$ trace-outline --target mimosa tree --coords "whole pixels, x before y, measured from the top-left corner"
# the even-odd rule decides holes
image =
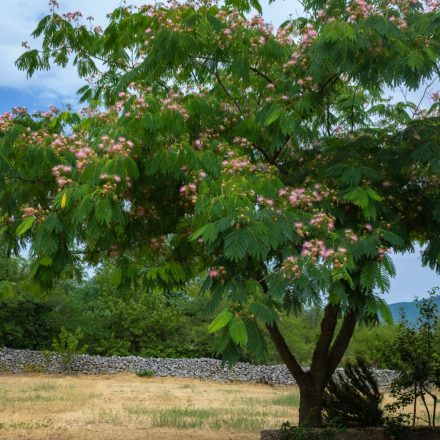
[[[220,348],[227,360],[235,361],[244,347],[259,353],[265,349],[263,333],[267,331],[300,389],[300,423],[320,425],[323,390],[344,355],[357,323],[389,316],[380,292],[386,292],[394,269],[388,250],[411,250],[414,240],[427,244],[422,260],[436,269],[440,260],[440,223],[439,170],[440,165],[439,96],[434,94],[431,107],[422,109],[417,102],[384,99],[385,90],[418,90],[439,75],[440,19],[437,1],[426,4],[414,0],[305,0],[306,16],[287,20],[277,29],[260,17],[244,15],[251,5],[260,11],[259,3],[237,0],[222,6],[209,1],[148,5],[138,8],[122,6],[111,13],[105,29],[93,25],[93,19],[83,20],[79,12],[58,15],[56,1],[51,0],[52,12],[40,22],[32,36],[41,38],[41,49],[28,49],[16,63],[29,74],[71,61],[89,84],[80,89],[81,101],[88,104],[81,112],[52,110],[32,115],[19,108],[0,117],[0,210],[3,240],[16,252],[30,243],[33,280],[44,286],[82,261],[97,265],[102,258],[112,257],[120,269],[112,281],[122,287],[134,283],[167,289],[203,275],[203,291],[211,294],[210,308],[217,313],[208,330],[220,333]],[[278,316],[323,301],[326,309],[309,371],[302,369],[279,329]]]

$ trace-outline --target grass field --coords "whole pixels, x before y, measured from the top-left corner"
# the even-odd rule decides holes
[[[294,423],[297,419],[297,409],[299,402],[298,390],[292,387],[251,384],[224,383],[174,378],[140,378],[133,374],[91,376],[0,375],[0,439],[78,439],[119,439],[123,440],[142,439],[201,439],[241,439],[258,439],[261,429],[279,427],[286,419]]]
[[[140,378],[133,374],[94,376],[53,376],[37,374],[23,375],[0,375],[0,440],[30,439],[43,440],[113,440],[179,440],[183,439],[208,440],[257,440],[262,429],[279,428],[283,421],[297,422],[299,399],[298,389],[291,386],[273,386],[254,384],[230,383],[174,378]],[[422,410],[420,416],[426,418]]]

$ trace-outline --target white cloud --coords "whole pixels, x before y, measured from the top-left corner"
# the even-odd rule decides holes
[[[32,48],[38,47],[38,42],[32,39],[30,35],[37,25],[40,19],[49,13],[48,0],[2,0],[2,13],[0,17],[0,27],[2,31],[0,42],[0,87],[8,87],[20,89],[36,96],[44,96],[63,101],[75,101],[75,91],[84,84],[84,80],[79,79],[75,70],[72,66],[63,69],[55,67],[48,72],[38,72],[30,79],[26,79],[26,73],[18,70],[14,65],[15,61],[24,51],[20,44],[24,41],[28,41]],[[79,10],[83,13],[84,17],[93,16],[96,24],[105,24],[107,14],[122,3],[121,0],[60,0],[60,12]],[[268,0],[263,0],[264,15],[266,19],[277,26],[290,15],[297,16],[302,9],[298,1],[289,2],[281,0],[274,5],[269,6]],[[147,2],[138,0],[131,0],[128,4],[140,5]]]
[[[49,71],[38,72],[30,79],[26,79],[26,73],[18,70],[15,66],[15,61],[24,51],[20,44],[24,41],[28,41],[32,48],[38,47],[38,43],[30,35],[37,25],[40,19],[49,13],[48,1],[44,0],[1,0],[2,12],[0,16],[0,27],[2,31],[0,39],[0,87],[7,87],[19,89],[27,92],[50,103],[49,99],[59,102],[73,102],[75,98],[75,91],[84,84],[84,80],[79,79],[75,69],[71,66],[64,69],[55,67]],[[95,19],[96,23],[105,24],[106,14],[110,12],[116,7],[121,4],[121,0],[60,0],[60,12],[66,12],[76,10],[80,10],[85,17],[92,15]],[[136,1],[130,2],[139,5],[146,2]]]
[[[35,96],[47,96],[43,93],[50,93],[47,97],[51,97],[58,102],[75,102],[75,91],[84,84],[84,80],[79,78],[75,69],[71,66],[64,69],[54,67],[48,72],[38,72],[31,78],[27,80],[25,72],[18,71],[14,64],[16,59],[23,53],[22,42],[27,40],[32,47],[38,47],[38,42],[32,39],[30,35],[37,25],[39,20],[50,12],[47,0],[2,0],[2,13],[0,17],[0,27],[2,31],[0,39],[0,87],[7,87],[19,89]],[[80,10],[85,17],[94,16],[96,24],[105,24],[107,14],[124,2],[120,0],[60,0],[60,13],[76,10]],[[278,0],[275,4],[269,5],[269,0],[262,0],[264,15],[265,19],[277,26],[290,16],[297,17],[303,13],[303,9],[299,1]],[[395,99],[402,99],[400,90],[386,91],[386,95],[393,95]],[[146,1],[132,0],[128,4],[142,5]],[[413,92],[410,99],[417,100],[421,92]],[[438,83],[433,87],[438,89]],[[423,104],[427,103],[426,97]]]

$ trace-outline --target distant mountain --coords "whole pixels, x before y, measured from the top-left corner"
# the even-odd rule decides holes
[[[406,318],[411,324],[415,324],[419,315],[418,310],[416,306],[416,302],[414,301],[412,302],[403,302],[391,304],[389,306],[395,323],[398,323],[400,319],[400,310],[403,308],[405,312]],[[436,301],[440,312],[440,298],[437,298]]]

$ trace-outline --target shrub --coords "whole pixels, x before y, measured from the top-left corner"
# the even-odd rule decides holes
[[[384,422],[384,415],[381,406],[383,396],[379,389],[376,379],[364,360],[358,359],[356,363],[349,363],[345,366],[343,374],[339,373],[336,379],[332,379],[327,387],[324,395],[323,412],[324,419],[328,424],[336,426],[353,427],[372,427],[383,426]]]
[[[150,370],[141,370],[135,373],[138,375],[136,376],[141,377],[145,377],[149,378],[154,377],[156,373],[154,371]]]

